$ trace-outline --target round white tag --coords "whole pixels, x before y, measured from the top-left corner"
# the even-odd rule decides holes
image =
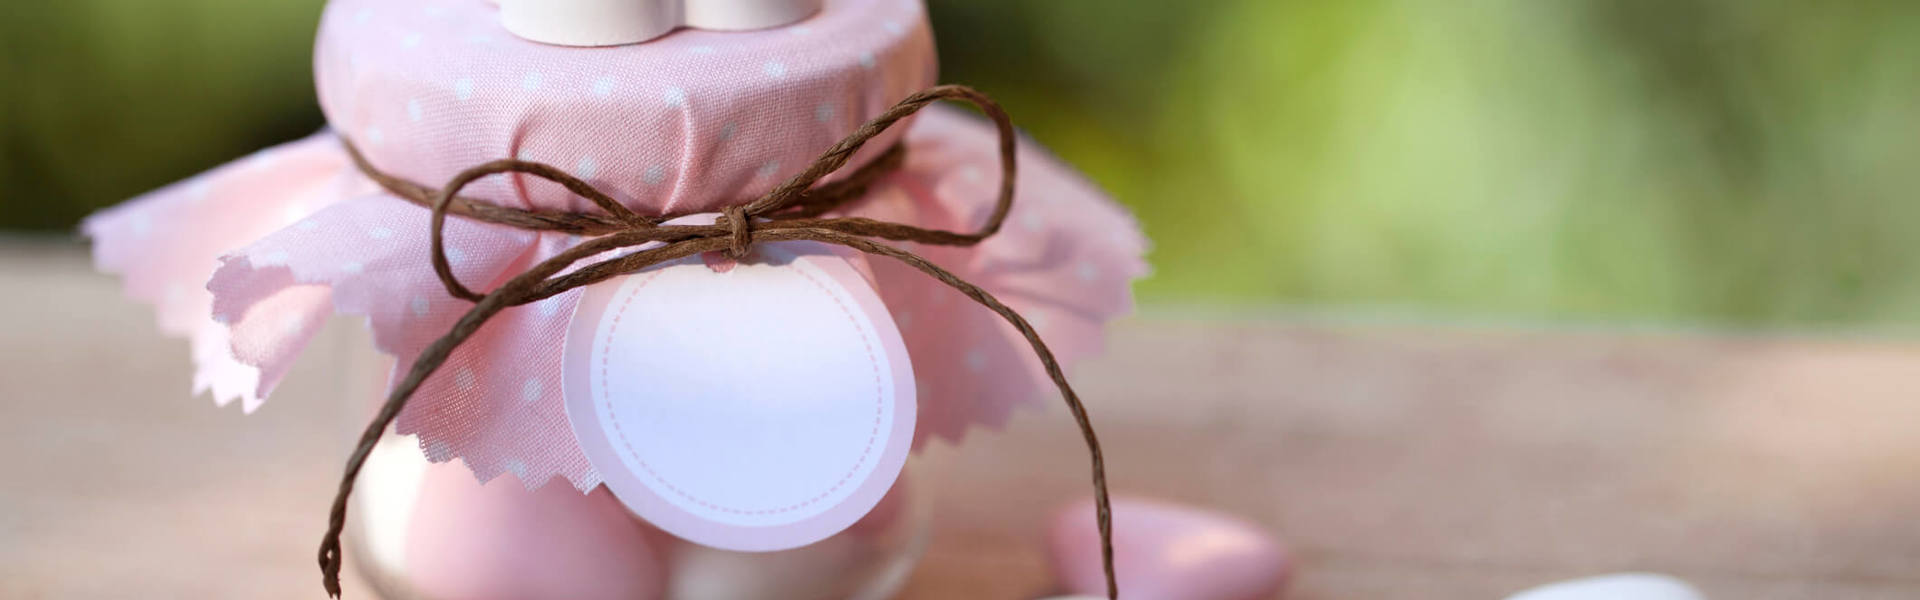
[[[570,325],[563,367],[564,398],[572,429],[590,462],[616,496],[635,513],[663,529],[694,542],[730,550],[769,551],[802,546],[838,533],[867,513],[894,483],[909,452],[916,412],[913,377],[903,341],[877,294],[842,255],[822,243],[793,242],[757,245],[752,260],[710,266],[696,256],[586,287]]]

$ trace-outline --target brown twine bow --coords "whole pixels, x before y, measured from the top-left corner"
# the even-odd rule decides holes
[[[820,241],[898,260],[938,280],[998,314],[1022,334],[1060,392],[1078,426],[1089,451],[1108,598],[1118,598],[1105,467],[1100,445],[1085,407],[1067,381],[1055,357],[1026,319],[985,291],[913,253],[868,238],[956,246],[971,246],[997,233],[1008,214],[1014,197],[1016,133],[1007,114],[996,102],[969,87],[949,85],[931,88],[909,97],[863,125],[817,158],[808,168],[757,199],[723,209],[720,218],[712,225],[663,225],[671,216],[651,217],[639,215],[581,179],[547,164],[508,159],[492,161],[466,169],[437,191],[384,173],[372,166],[349,141],[342,142],[358,169],[393,194],[431,208],[432,265],[449,294],[476,303],[446,334],[424,349],[369,423],[348,460],[335,497],[318,557],[325,589],[331,597],[340,597],[341,545],[348,499],[371,450],[420,385],[490,318],[509,307],[527,304],[678,258],[720,250],[740,260],[755,242]],[[978,231],[967,233],[928,229],[858,217],[818,217],[849,200],[860,196],[870,183],[901,165],[905,151],[898,145],[843,179],[814,187],[821,179],[843,167],[864,144],[908,116],[939,100],[969,101],[989,117],[998,129],[1001,176],[994,212]],[[455,278],[445,251],[442,231],[448,213],[518,228],[595,236],[536,265],[484,295],[470,290]],[[518,172],[554,182],[601,207],[604,215],[513,209],[457,195],[480,177]],[[563,275],[558,274],[577,262],[613,250],[653,243],[663,244],[590,264]]]

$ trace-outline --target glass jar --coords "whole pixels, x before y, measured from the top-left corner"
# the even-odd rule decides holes
[[[481,485],[461,462],[428,463],[413,436],[388,434],[368,459],[351,499],[345,545],[355,568],[379,596],[388,600],[475,600],[517,598],[551,598],[623,600],[882,600],[898,591],[925,548],[930,528],[930,496],[915,485],[920,461],[910,458],[897,483],[868,515],[841,533],[805,547],[766,553],[734,552],[698,545],[666,533],[628,512],[603,486],[586,495],[559,481],[532,491],[508,475]],[[392,359],[373,351],[370,339],[348,342],[351,423],[364,424],[381,398]],[[346,440],[359,436],[356,424]]]

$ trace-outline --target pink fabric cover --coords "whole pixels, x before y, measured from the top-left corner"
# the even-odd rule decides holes
[[[513,153],[563,165],[579,155],[599,157],[581,174],[644,213],[710,209],[764,191],[866,118],[930,78],[927,34],[917,1],[832,0],[806,35],[783,29],[740,35],[684,31],[648,44],[612,49],[523,48],[498,54],[463,46],[419,66],[391,55],[449,44],[529,44],[500,31],[480,0],[334,0],[325,17],[319,63],[323,102],[336,129],[382,132],[362,137],[373,161],[416,180],[436,184],[462,166]],[[128,295],[156,305],[162,330],[192,339],[196,392],[209,389],[223,406],[237,397],[250,412],[268,395],[328,314],[366,316],[377,346],[405,367],[471,305],[444,293],[428,262],[428,211],[380,191],[351,168],[333,130],[238,161],[92,216],[82,227],[94,241],[97,267],[124,275]],[[1100,348],[1102,323],[1130,311],[1130,281],[1145,274],[1144,241],[1132,219],[1092,186],[1043,151],[1022,142],[1018,202],[1001,234],[974,248],[908,247],[995,294],[1030,319],[1059,356],[1069,363]],[[576,445],[560,400],[560,350],[577,292],[507,311],[492,319],[425,383],[395,423],[400,434],[415,434],[434,463],[462,458],[482,482],[508,472],[534,488],[559,475],[583,491],[601,482]],[[1022,338],[989,311],[909,267],[881,258],[867,265],[905,338],[919,382],[919,431],[958,442],[971,424],[1002,425],[1017,405],[1055,394]],[[909,161],[845,213],[952,229],[974,228],[989,213],[998,174],[993,130],[982,119],[937,106],[924,112],[904,135]],[[574,236],[527,231],[455,218],[446,227],[453,270],[469,287],[484,291],[580,240]],[[832,76],[808,85],[827,96],[855,98],[830,110],[778,117],[801,92],[727,95],[742,75],[777,57],[787,62],[786,81],[812,81],[813,65],[863,38],[898,41],[873,67],[899,76]],[[501,110],[441,112],[470,88],[462,84],[446,98],[376,74],[498,68],[492,82],[525,61],[550,61],[537,89],[473,85],[467,101]],[[638,59],[607,95],[585,73],[626,67],[601,55],[701,45],[729,58],[656,72],[656,59]],[[586,210],[559,194],[493,177],[495,202]],[[855,8],[903,25],[896,35],[885,26],[843,40],[830,31]],[[686,94],[679,103],[661,103],[654,85],[679,80]],[[339,54],[395,36],[397,46],[349,60]],[[725,37],[811,39],[804,55],[786,42],[738,43]],[[386,22],[382,14],[425,31],[417,42]],[[338,63],[357,62],[364,67],[341,76]],[[655,164],[669,164],[670,178],[654,178]],[[568,103],[605,95],[593,104]]]
[[[549,46],[516,38],[498,25],[498,8],[480,0],[332,0],[324,14],[314,59],[319,100],[332,126],[384,170],[422,183],[439,184],[469,166],[504,157],[538,161],[568,169],[615,197],[656,214],[706,212],[768,191],[860,124],[910,94],[935,84],[936,62],[930,29],[920,0],[829,0],[819,14],[793,26],[753,32],[682,30],[648,43],[604,48]],[[475,183],[466,193],[510,206],[584,210],[592,206],[551,183],[532,178],[498,177]],[[875,139],[865,156],[886,149],[898,134]]]

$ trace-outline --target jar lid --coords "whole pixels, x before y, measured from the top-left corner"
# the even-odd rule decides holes
[[[936,80],[936,59],[930,30],[921,0],[829,0],[811,17],[783,27],[742,32],[683,29],[642,44],[588,48],[548,45],[519,38],[502,27],[498,7],[484,0],[332,0],[323,17],[315,59],[318,94],[330,124],[384,171],[433,186],[476,164],[509,157],[546,163],[568,170],[643,214],[706,212],[765,193],[862,123]],[[462,193],[515,208],[585,211],[592,207],[555,184],[517,175],[486,178]],[[893,143],[905,127],[895,127],[854,158],[863,163]]]

